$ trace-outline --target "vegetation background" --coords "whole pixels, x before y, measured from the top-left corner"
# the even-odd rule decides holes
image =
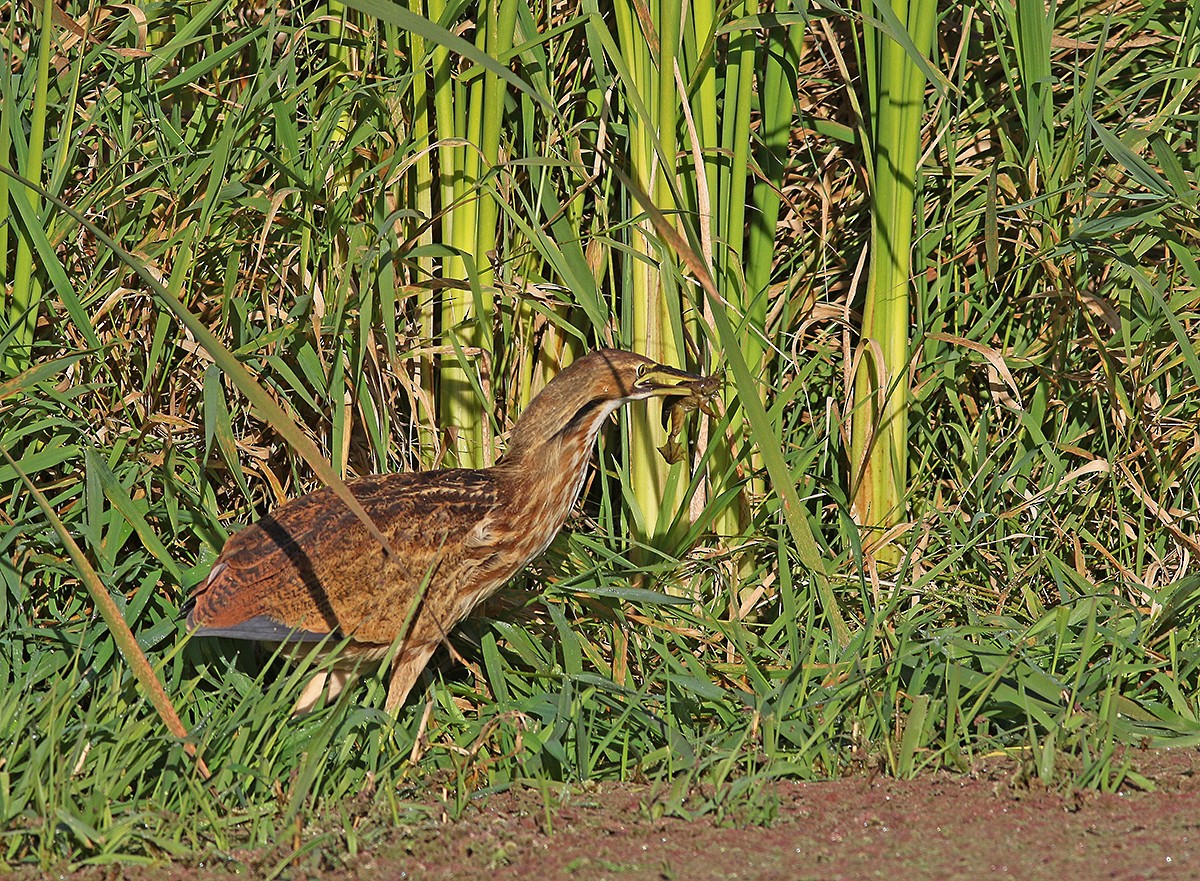
[[[0,246],[4,283],[0,368],[0,658],[0,866],[164,859],[285,843],[278,868],[311,849],[352,855],[404,817],[460,814],[473,797],[508,786],[597,779],[655,781],[667,811],[767,820],[772,779],[826,777],[865,767],[903,776],[1008,749],[1047,785],[1111,788],[1137,779],[1121,747],[1200,743],[1198,504],[1200,13],[1192,2],[897,1],[872,5],[513,0],[250,4],[221,0],[123,4],[6,2],[0,80]],[[666,466],[658,413],[630,413],[606,439],[579,518],[534,568],[453,638],[454,650],[394,723],[375,679],[299,722],[287,715],[304,670],[242,658],[231,644],[185,640],[177,608],[233,529],[314,486],[365,472],[493,462],[514,417],[563,362],[599,344],[625,346],[698,370],[726,369],[724,416],[691,424],[687,462]],[[118,621],[125,621],[182,718],[138,682]]]

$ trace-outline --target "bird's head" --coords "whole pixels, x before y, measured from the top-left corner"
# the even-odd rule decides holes
[[[657,363],[645,356],[621,350],[603,349],[589,354],[562,371],[547,387],[546,392],[553,394],[561,388],[560,394],[570,395],[585,404],[591,401],[599,401],[623,403],[655,397],[690,396],[715,393],[719,381],[717,377],[704,377]]]
[[[664,398],[674,397],[707,400],[716,394],[720,380],[716,376],[705,377],[660,364],[639,354],[616,349],[602,349],[588,354],[561,371],[529,405],[514,428],[509,447],[509,457],[555,437],[578,436],[590,442],[604,419],[625,403],[657,397]]]

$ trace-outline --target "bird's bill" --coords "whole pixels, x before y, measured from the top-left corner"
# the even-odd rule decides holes
[[[638,379],[634,388],[646,397],[686,396],[698,399],[707,399],[716,394],[720,384],[720,376],[701,376],[663,365],[652,365]]]

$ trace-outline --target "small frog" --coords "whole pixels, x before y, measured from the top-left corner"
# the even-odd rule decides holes
[[[717,374],[706,378],[701,382],[695,384],[690,394],[685,397],[676,398],[669,407],[663,408],[663,427],[668,429],[667,440],[658,449],[666,462],[673,465],[685,459],[686,451],[679,439],[683,429],[686,415],[696,410],[715,418],[719,416],[716,406],[715,397],[721,383],[721,375]]]

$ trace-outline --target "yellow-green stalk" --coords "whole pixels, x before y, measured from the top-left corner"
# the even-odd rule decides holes
[[[426,70],[430,57],[425,39],[415,31],[408,31],[409,47],[414,71],[411,82],[412,104],[412,140],[417,152],[411,172],[411,191],[420,229],[416,241],[418,247],[429,249],[433,242],[433,225],[435,182],[432,155],[434,128],[431,120],[432,102]],[[419,450],[422,461],[427,467],[433,465],[437,444],[436,430],[437,416],[432,408],[436,393],[434,378],[434,357],[427,351],[416,357],[416,381],[423,394],[414,409]],[[435,344],[435,293],[431,287],[425,289],[421,283],[431,280],[435,275],[434,260],[430,253],[414,259],[418,294],[417,319],[420,330],[419,338],[423,349],[432,350]],[[423,0],[411,0],[412,11],[418,15],[425,15]]]
[[[441,305],[442,343],[451,350],[441,358],[439,408],[442,425],[454,426],[458,433],[449,460],[465,467],[491,464],[495,452],[485,440],[486,409],[476,389],[478,364],[488,370],[493,346],[490,332],[494,305],[493,280],[489,252],[497,246],[498,210],[482,181],[499,162],[499,145],[503,124],[505,82],[491,72],[482,70],[469,84],[453,80],[448,50],[435,48],[434,100],[442,197],[442,239],[456,252],[443,261],[443,277],[459,284],[445,291]],[[511,49],[517,11],[516,0],[494,0],[480,7],[476,45],[494,59]],[[430,0],[430,18],[438,21],[445,7],[444,0]]]
[[[907,48],[882,29],[864,24],[863,55],[868,91],[867,111],[872,170],[872,220],[869,268],[861,334],[861,360],[855,380],[855,402],[852,420],[851,453],[854,510],[861,527],[866,529],[865,544],[878,562],[893,566],[900,561],[900,547],[893,543],[871,546],[903,518],[907,480],[908,376],[912,238],[915,222],[917,174],[926,77],[912,50],[926,58],[936,23],[936,4],[929,0],[895,1],[891,7],[900,28],[906,30],[911,46]],[[870,16],[877,10],[864,6],[864,14]]]
[[[33,339],[36,329],[42,291],[40,282],[33,271],[33,248],[29,235],[23,235],[18,240],[13,272],[11,296],[7,304],[7,327],[16,329],[6,351],[5,359],[7,364],[17,372],[31,363]],[[25,177],[35,184],[41,184],[49,76],[49,62],[53,44],[52,18],[53,0],[44,0],[41,10],[41,31],[39,41],[33,109],[29,122],[30,128],[26,161],[23,171]],[[41,201],[35,191],[26,188],[26,195],[35,215],[40,214]]]

